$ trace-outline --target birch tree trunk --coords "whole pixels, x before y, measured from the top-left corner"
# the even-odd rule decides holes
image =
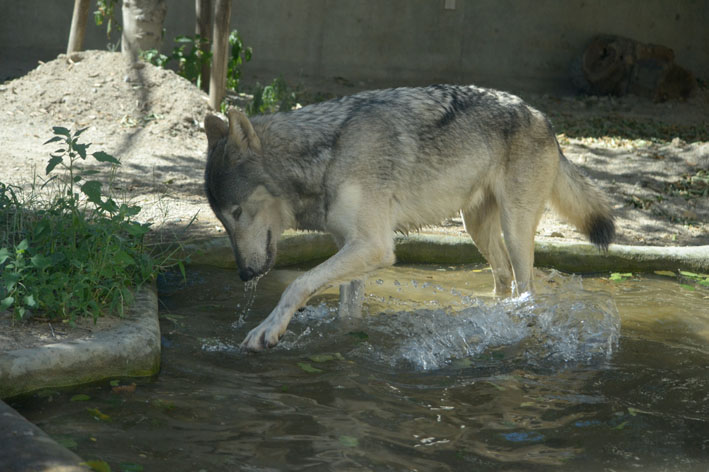
[[[227,65],[229,25],[231,10],[231,0],[216,0],[214,15],[214,25],[212,45],[212,67],[210,80],[209,99],[209,105],[214,110],[219,110],[222,101],[226,93],[226,81]]]
[[[90,4],[90,0],[75,0],[71,26],[69,39],[67,49],[67,55],[83,50],[83,45],[89,8]]]
[[[210,52],[210,41],[212,38],[212,0],[196,0],[196,33],[203,39],[200,43],[200,48],[205,55]],[[201,87],[203,91],[209,93],[210,73],[210,64],[205,62],[202,66],[201,75]]]
[[[166,0],[123,0],[122,11],[123,24],[122,43],[122,52],[130,57],[133,61],[137,60],[140,52],[151,49],[159,49],[162,41],[163,24],[167,9]]]

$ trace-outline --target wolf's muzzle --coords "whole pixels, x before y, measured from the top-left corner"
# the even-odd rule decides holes
[[[246,268],[239,271],[239,275],[242,281],[246,282],[256,277],[257,273],[256,271],[249,267]]]

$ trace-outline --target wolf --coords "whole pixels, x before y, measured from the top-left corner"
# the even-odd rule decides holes
[[[204,123],[208,144],[204,186],[210,206],[227,231],[242,281],[260,277],[275,265],[278,236],[287,228],[330,232],[339,249],[335,255],[300,276],[286,288],[274,310],[247,335],[241,346],[252,352],[275,346],[293,315],[313,294],[337,281],[355,280],[374,270],[394,263],[394,233],[409,232],[461,213],[466,230],[493,270],[495,293],[501,296],[533,291],[534,234],[547,201],[602,250],[606,250],[615,233],[614,219],[608,202],[583,173],[564,157],[548,118],[516,96],[503,92],[474,86],[436,85],[425,87],[367,91],[290,111],[250,117],[233,108],[228,112],[228,123],[214,115],[207,115]]]

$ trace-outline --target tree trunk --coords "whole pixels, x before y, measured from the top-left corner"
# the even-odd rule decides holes
[[[162,39],[163,23],[167,12],[166,0],[123,0],[122,11],[123,23],[122,46],[122,52],[130,57],[133,61],[137,60],[140,52],[151,49],[159,49]]]
[[[200,44],[200,49],[205,56],[210,52],[210,40],[212,37],[212,0],[196,0],[196,34],[202,38]],[[203,91],[209,93],[210,73],[210,65],[207,61],[202,64],[201,77],[201,87]]]
[[[225,95],[226,87],[227,58],[228,50],[229,25],[231,10],[231,0],[216,0],[214,28],[212,42],[212,67],[210,80],[209,97],[209,104],[212,109],[219,110],[222,101]]]
[[[69,39],[67,49],[67,55],[83,50],[83,45],[86,27],[88,13],[90,5],[90,0],[75,0],[71,26]]]

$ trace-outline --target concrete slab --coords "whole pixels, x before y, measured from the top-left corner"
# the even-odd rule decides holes
[[[84,472],[92,470],[85,466],[81,465],[82,459],[72,452],[58,444],[36,426],[30,423],[11,407],[0,401],[0,462],[0,469],[4,472]]]
[[[77,340],[46,345],[35,348],[0,352],[0,398],[6,398],[42,389],[73,386],[116,377],[143,377],[157,374],[160,364],[160,331],[159,327],[156,288],[146,287],[137,292],[135,303],[126,314],[125,321],[112,330],[100,332],[90,337]]]
[[[709,271],[709,246],[690,246],[682,247],[611,245],[606,254],[588,243],[545,240],[535,242],[535,266],[553,268],[572,273],[627,272],[651,272],[657,270],[685,270],[705,273]],[[486,263],[469,237],[461,236],[419,233],[396,238],[396,260],[403,263],[432,263],[447,264]],[[335,253],[336,247],[331,237],[327,234],[310,232],[300,233],[290,231],[285,233],[279,242],[276,266],[280,267],[325,259]],[[235,264],[230,242],[225,236],[192,243],[183,248],[193,264],[210,265],[226,268],[234,268]]]

